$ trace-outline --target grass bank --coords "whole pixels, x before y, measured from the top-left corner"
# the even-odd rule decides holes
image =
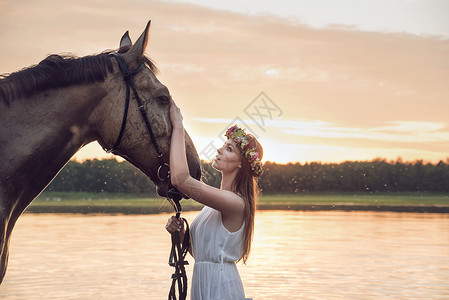
[[[110,193],[67,192],[43,192],[38,198],[33,201],[31,205],[27,208],[26,212],[39,213],[107,213],[130,214],[152,214],[164,212],[173,212],[174,210],[171,204],[163,198],[152,195],[140,194]],[[182,201],[183,211],[200,210],[202,206],[191,199]]]
[[[337,194],[323,193],[304,193],[291,195],[264,195],[259,199],[258,210],[342,210],[346,211],[361,210],[415,212],[428,212],[449,213],[449,195],[433,193],[380,193],[376,194],[344,193]],[[165,212],[173,212],[172,206],[164,199],[153,195],[137,194],[102,193],[66,192],[44,192],[27,208],[26,212],[33,213],[106,213],[129,214],[151,214]],[[202,206],[190,199],[182,201],[183,211],[200,210]]]
[[[337,194],[331,193],[302,193],[304,194],[284,195],[266,195],[261,197],[258,208],[263,210],[272,209],[307,210],[343,210],[347,211],[360,210],[387,211],[408,212],[432,212],[449,213],[449,194],[427,193],[341,193]]]

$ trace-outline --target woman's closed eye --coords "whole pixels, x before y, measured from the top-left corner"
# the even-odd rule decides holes
[[[227,143],[225,143],[224,146],[226,146],[226,150],[230,152],[232,152],[233,149],[232,146]]]

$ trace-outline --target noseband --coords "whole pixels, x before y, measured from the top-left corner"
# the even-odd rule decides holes
[[[156,150],[159,162],[159,166],[157,172],[157,176],[160,181],[165,181],[169,179],[170,173],[169,164],[164,160],[162,151],[161,151],[153,132],[151,125],[148,119],[146,111],[144,105],[141,100],[135,87],[133,80],[133,76],[140,72],[145,68],[145,64],[143,63],[137,68],[133,71],[129,71],[125,61],[122,55],[118,53],[111,53],[110,55],[115,58],[122,73],[126,86],[126,97],[124,113],[121,127],[119,135],[113,147],[108,152],[115,153],[117,149],[120,144],[125,130],[128,113],[129,104],[130,100],[130,87],[132,90],[135,98],[145,124],[150,135],[151,140]]]

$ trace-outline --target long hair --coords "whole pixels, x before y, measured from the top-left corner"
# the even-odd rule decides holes
[[[241,156],[242,166],[239,170],[233,183],[233,187],[236,193],[241,195],[245,202],[245,209],[244,216],[245,226],[244,231],[243,252],[242,256],[238,261],[242,260],[244,264],[245,264],[249,256],[251,248],[251,244],[253,239],[254,229],[255,212],[258,198],[260,191],[258,185],[258,181],[254,173],[251,168],[250,164],[244,155],[242,150]],[[254,145],[256,145],[256,150],[259,154],[261,160],[263,156],[263,148],[253,135],[247,133],[248,140]]]

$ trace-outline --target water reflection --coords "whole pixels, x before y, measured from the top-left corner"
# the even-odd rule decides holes
[[[447,214],[426,214],[371,212],[312,212],[262,211],[257,213],[255,237],[252,254],[246,265],[239,266],[247,296],[257,299],[366,299],[392,298],[396,299],[425,298],[441,299],[449,297],[449,219]],[[172,270],[167,264],[170,245],[169,235],[163,229],[169,214],[137,216],[25,214],[19,220],[12,236],[10,262],[4,283],[0,287],[0,299],[119,299],[166,299]],[[192,221],[197,212],[189,212],[183,216]],[[192,270],[191,264],[187,269],[190,279]]]

